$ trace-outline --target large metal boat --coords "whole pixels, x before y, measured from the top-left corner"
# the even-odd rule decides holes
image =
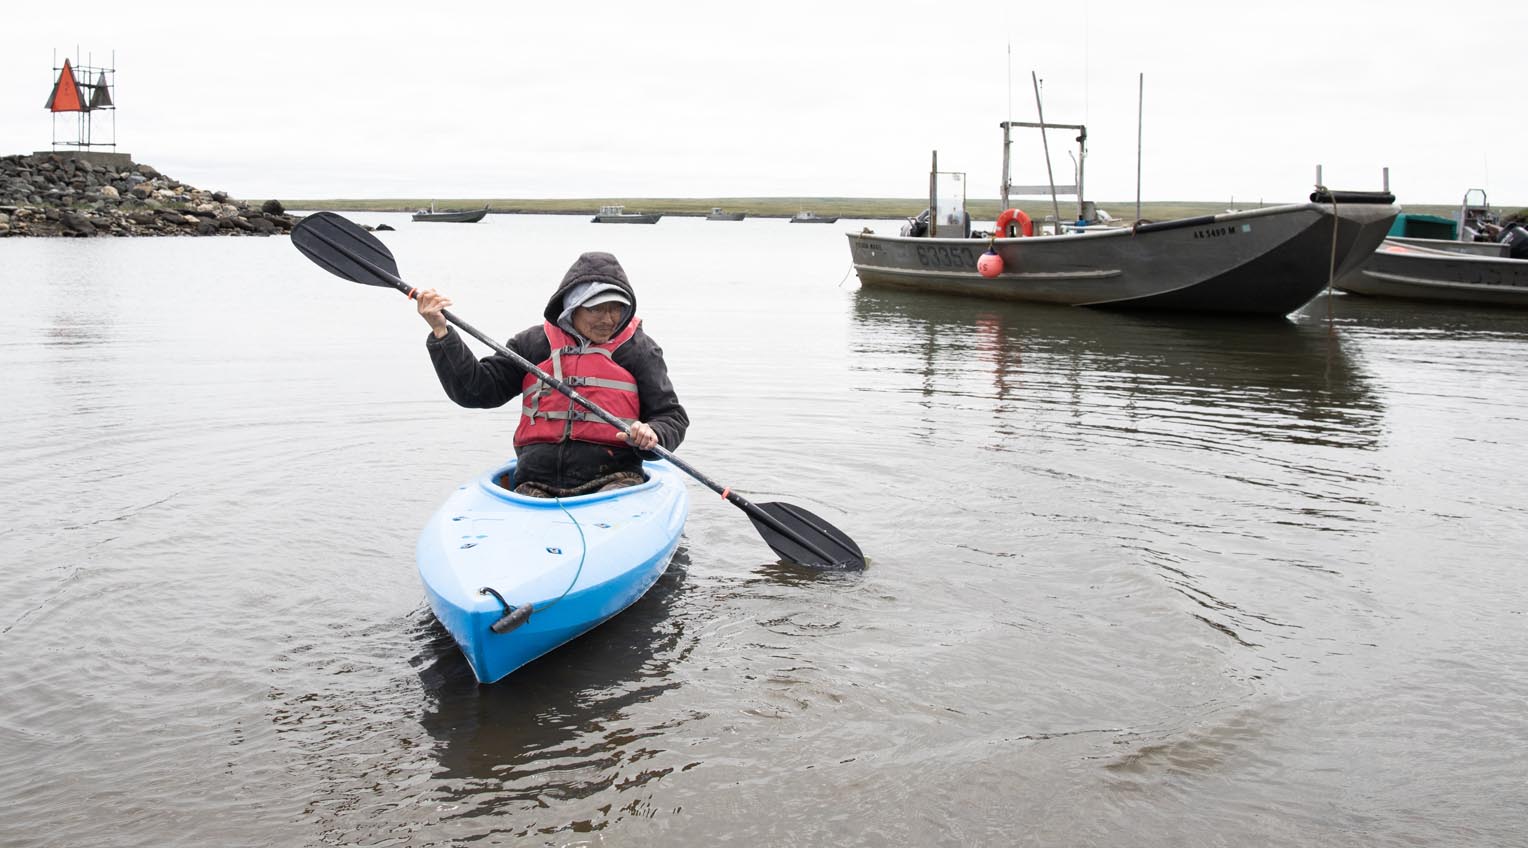
[[[1455,220],[1439,219],[1432,216],[1400,216],[1382,245],[1357,267],[1337,280],[1334,287],[1353,294],[1444,302],[1528,308],[1528,230],[1521,224],[1503,223],[1489,205],[1484,190],[1474,189],[1467,191]],[[1414,236],[1414,231],[1441,235],[1445,238]]]
[[[662,213],[638,213],[626,212],[622,205],[606,205],[601,207],[599,211],[590,221],[596,223],[618,223],[655,224],[662,217]]]
[[[436,211],[433,201],[429,210],[421,209],[412,214],[412,220],[416,222],[441,222],[472,223],[480,221],[488,214],[489,208],[487,203],[481,210],[452,211],[448,212]]]
[[[863,285],[995,298],[1085,306],[1282,316],[1300,308],[1370,255],[1380,244],[1399,210],[1388,192],[1335,192],[1319,187],[1307,202],[1175,220],[1124,225],[1103,219],[1083,197],[1081,164],[1086,156],[1086,127],[1079,125],[1003,122],[1002,213],[990,232],[975,230],[964,206],[964,174],[938,172],[936,155],[930,182],[930,207],[895,235],[880,235],[868,229],[847,236],[855,269]],[[1036,229],[1026,213],[1009,207],[1010,190],[1021,189],[1009,183],[1008,153],[1011,127],[1076,130],[1079,150],[1076,186],[1052,186],[1056,215]],[[1076,194],[1078,214],[1075,220],[1064,220],[1054,193]]]

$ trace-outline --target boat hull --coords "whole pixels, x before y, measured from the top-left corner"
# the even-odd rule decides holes
[[[1334,278],[1348,272],[1378,247],[1399,210],[1392,204],[1342,204],[1336,211],[1330,204],[1304,203],[1121,228],[1104,228],[1064,235],[1021,238],[929,238],[850,233],[848,237],[854,266],[863,285],[1066,305],[1283,316],[1301,307],[1327,287]],[[976,270],[977,260],[990,247],[1003,259],[1004,271],[987,279]]]
[[[416,222],[438,222],[471,223],[481,221],[487,214],[489,210],[485,209],[461,212],[435,213],[414,213],[411,219]]]
[[[746,213],[742,212],[735,212],[733,213],[711,213],[706,216],[706,220],[713,221],[739,221],[744,220]]]
[[[1503,245],[1485,242],[1480,243],[1408,238],[1387,240],[1358,267],[1338,280],[1335,288],[1360,295],[1467,304],[1528,308],[1528,260],[1507,257]]]
[[[459,487],[430,519],[417,543],[418,570],[432,611],[456,642],[480,683],[495,683],[525,664],[600,625],[640,598],[663,574],[677,549],[689,506],[683,477],[667,462],[646,462],[647,483],[612,492],[560,499],[531,498],[514,494],[494,482],[503,474],[513,472],[513,462]],[[490,629],[506,612],[505,604],[516,607],[531,604],[532,612],[523,625],[502,634]]]
[[[595,223],[653,224],[657,223],[662,216],[661,214],[636,214],[609,215],[596,215],[590,220]]]

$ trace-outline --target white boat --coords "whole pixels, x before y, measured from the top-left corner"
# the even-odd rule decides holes
[[[827,224],[834,223],[838,220],[838,216],[820,216],[811,211],[802,210],[790,219],[790,223],[823,223]]]
[[[595,223],[621,223],[654,224],[661,218],[661,214],[627,213],[622,205],[604,205],[591,220]]]

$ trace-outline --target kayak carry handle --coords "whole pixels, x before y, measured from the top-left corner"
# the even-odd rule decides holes
[[[479,594],[490,594],[502,604],[505,610],[504,614],[490,625],[490,630],[497,634],[506,634],[525,624],[531,617],[534,607],[530,604],[525,604],[518,607],[511,606],[500,593],[490,587],[483,587],[479,589]]]

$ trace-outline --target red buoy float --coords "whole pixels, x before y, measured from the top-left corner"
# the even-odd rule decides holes
[[[1032,222],[1028,215],[1021,210],[1011,208],[1004,211],[998,216],[996,229],[998,237],[1010,237],[1009,227],[1016,222],[1019,226],[1019,234],[1025,237],[1029,237],[1034,235]]]
[[[1004,268],[1003,258],[990,248],[978,258],[977,270],[984,278],[994,278],[1001,274]]]

